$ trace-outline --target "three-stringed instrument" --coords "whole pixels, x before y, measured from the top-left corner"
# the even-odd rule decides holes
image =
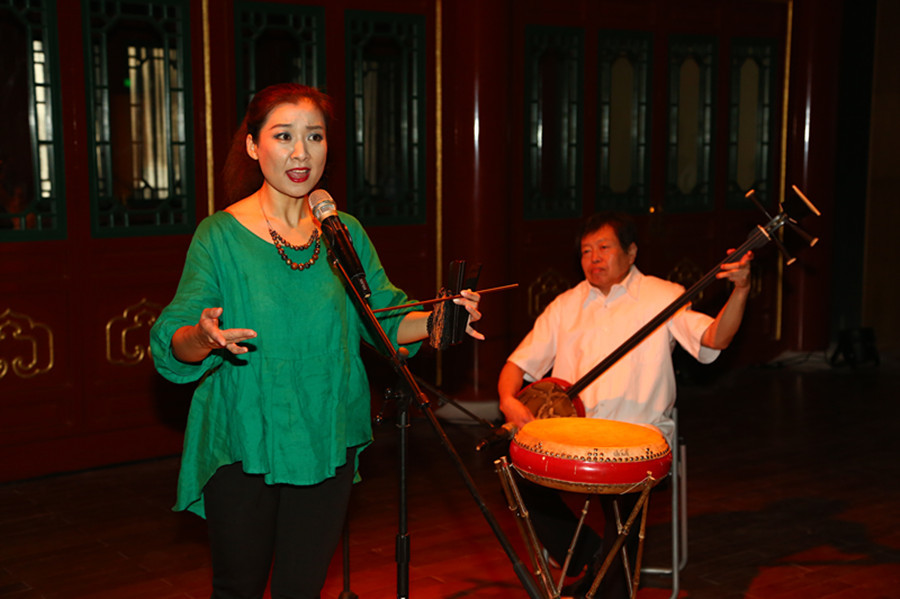
[[[776,245],[789,266],[794,261],[776,235],[781,228],[787,225],[811,247],[819,240],[808,234],[782,210],[772,218],[756,200],[752,190],[745,195],[758,206],[771,220],[764,226],[759,225],[750,232],[746,241],[727,256],[675,300],[575,382],[570,384],[557,378],[545,378],[528,385],[519,391],[517,398],[530,409],[535,418],[584,416],[584,409],[578,395],[589,385],[673,316],[676,312],[696,298],[716,277],[724,264],[737,262],[749,252],[772,242]],[[796,186],[791,186],[794,192],[814,215],[821,214]]]

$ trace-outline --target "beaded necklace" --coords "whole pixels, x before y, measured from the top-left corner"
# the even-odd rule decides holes
[[[259,198],[258,199],[260,208],[267,225],[269,233],[279,254],[286,264],[293,270],[304,270],[311,267],[318,259],[320,252],[320,241],[318,229],[314,229],[312,235],[306,243],[301,245],[296,245],[289,242],[276,232],[269,221]],[[314,243],[315,245],[314,251],[311,258],[305,262],[301,263],[296,263],[288,257],[284,249],[285,246],[296,251],[307,250]]]

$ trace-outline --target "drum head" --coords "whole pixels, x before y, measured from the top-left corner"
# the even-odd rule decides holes
[[[552,418],[528,422],[515,436],[510,446],[510,455],[514,468],[527,479],[542,485],[565,490],[594,493],[619,493],[639,490],[646,481],[654,484],[668,474],[672,459],[671,452],[664,438],[655,428],[616,421],[586,418]]]

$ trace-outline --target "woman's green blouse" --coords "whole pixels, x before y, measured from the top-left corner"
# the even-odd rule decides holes
[[[346,448],[368,444],[372,437],[368,380],[359,354],[361,339],[380,347],[327,259],[324,246],[318,260],[306,270],[292,270],[280,257],[274,246],[253,234],[227,212],[217,212],[201,222],[190,245],[175,297],[159,316],[151,331],[151,347],[156,370],[170,381],[181,383],[200,381],[192,400],[187,423],[175,509],[204,514],[202,488],[219,467],[241,461],[245,472],[264,475],[268,484],[312,485],[328,478],[346,461]],[[196,324],[204,307],[223,307],[220,328],[251,328],[258,336],[245,343],[251,351],[238,356],[218,349],[200,363],[184,363],[173,356],[171,336],[182,326]],[[373,293],[368,303],[375,309],[410,303],[406,295],[391,284],[366,233],[356,219],[341,212],[341,221],[347,226]],[[378,318],[389,339],[395,342],[403,311],[381,313]],[[300,251],[286,250],[294,262],[307,262],[314,248]],[[413,354],[420,344],[408,347]]]

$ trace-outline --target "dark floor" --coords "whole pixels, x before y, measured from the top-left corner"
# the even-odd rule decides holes
[[[679,402],[681,433],[687,447],[689,557],[681,576],[681,596],[695,599],[900,598],[900,493],[897,434],[900,417],[900,368],[892,363],[856,368],[830,368],[821,356],[802,356],[776,366],[739,368],[708,382],[683,381]],[[178,458],[158,460],[0,486],[0,598],[208,598],[210,575],[203,522],[192,515],[171,513]],[[417,599],[514,598],[527,597],[502,546],[427,420],[416,418],[410,430],[408,479],[410,550],[409,596]],[[396,427],[390,422],[377,428],[375,445],[362,455],[363,482],[355,488],[350,529],[351,591],[363,599],[398,597],[394,550],[398,516]],[[473,451],[484,430],[478,426],[444,423],[444,428],[475,482],[480,496],[511,546],[521,552],[516,522],[505,506],[490,455]],[[660,488],[652,498],[646,562],[664,564],[668,547],[668,491]],[[669,597],[666,577],[644,576],[641,599]],[[335,559],[324,597],[335,598],[342,592],[341,559]]]

